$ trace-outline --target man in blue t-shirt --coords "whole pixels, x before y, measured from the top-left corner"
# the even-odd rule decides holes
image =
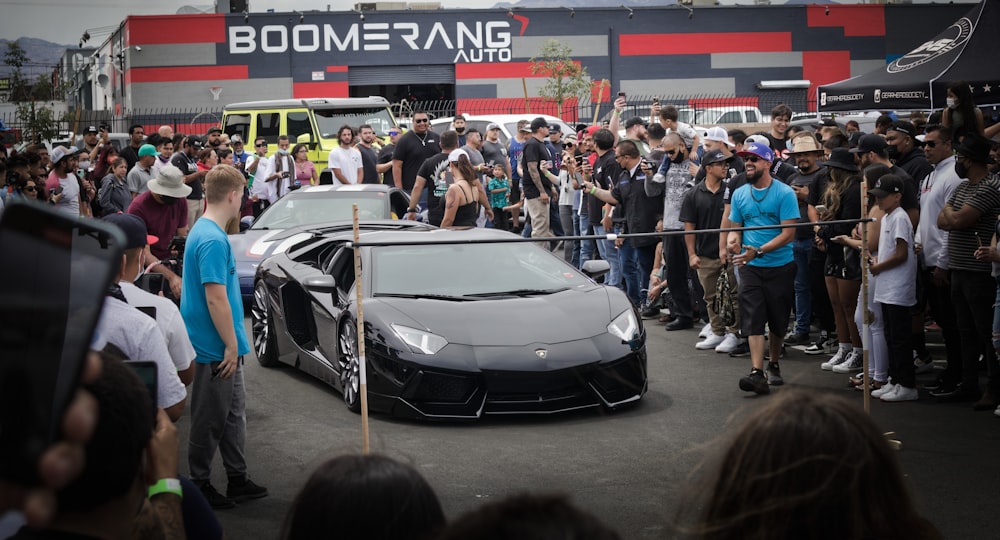
[[[181,303],[181,313],[196,353],[191,405],[191,426],[188,457],[191,478],[199,487],[213,508],[233,508],[237,502],[267,496],[267,489],[248,479],[245,458],[246,422],[242,359],[250,350],[242,319],[243,312],[234,256],[224,228],[230,220],[239,218],[245,180],[238,170],[228,165],[218,165],[208,172],[205,181],[207,208],[190,232],[185,247]],[[210,483],[212,461],[219,448],[228,479],[226,495],[219,493]]]
[[[741,390],[764,394],[769,393],[769,385],[783,385],[778,363],[794,297],[795,264],[791,242],[795,237],[795,227],[728,232],[727,248],[735,265],[740,266],[739,309],[741,331],[748,339],[753,367],[749,375],[739,380]],[[749,143],[738,155],[744,159],[747,182],[732,194],[730,220],[733,227],[749,227],[773,225],[792,225],[798,222],[800,215],[795,192],[787,185],[770,177],[770,166],[774,159],[772,151],[763,144]],[[770,359],[765,376],[764,370],[765,324],[770,332]]]

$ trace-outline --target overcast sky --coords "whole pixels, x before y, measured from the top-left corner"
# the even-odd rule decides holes
[[[85,30],[110,26],[116,27],[128,15],[174,14],[183,5],[214,5],[214,0],[193,0],[189,2],[174,0],[0,0],[0,38],[14,40],[23,37],[35,37],[62,44],[76,44]],[[280,12],[316,10],[327,10],[327,5],[334,11],[350,10],[358,0],[250,0],[251,12],[263,12],[270,8]],[[498,0],[437,0],[447,7],[487,8],[495,4]],[[94,31],[90,45],[98,46],[107,37],[107,33],[97,36]]]

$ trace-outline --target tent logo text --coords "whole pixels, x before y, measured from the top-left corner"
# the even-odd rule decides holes
[[[957,21],[941,34],[942,38],[925,42],[922,45],[890,63],[885,69],[890,73],[900,73],[917,67],[944,55],[965,43],[971,35],[973,27],[971,21],[964,17]]]

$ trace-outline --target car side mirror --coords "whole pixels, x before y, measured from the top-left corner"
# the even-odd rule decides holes
[[[303,282],[303,286],[310,291],[321,293],[333,293],[336,289],[336,281],[334,277],[326,274],[306,278]]]
[[[584,262],[581,271],[583,273],[592,279],[596,279],[610,271],[610,264],[605,260],[591,260]]]

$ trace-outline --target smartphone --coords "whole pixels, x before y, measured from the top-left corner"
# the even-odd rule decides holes
[[[54,195],[58,195],[62,193],[63,191],[63,187],[61,186],[59,187],[50,189],[49,192],[50,196]]]
[[[828,209],[824,206],[826,205],[816,205],[815,208],[817,212],[821,213],[825,213],[827,210]]]
[[[653,104],[659,104],[659,97],[654,96],[652,99]]]
[[[0,374],[0,478],[24,485],[37,485],[38,459],[45,449],[59,438],[64,413],[78,386],[82,367],[91,343],[108,287],[119,270],[125,240],[120,230],[100,221],[67,217],[44,205],[16,204],[8,205],[0,220],[0,253],[18,255],[0,257]]]
[[[983,247],[983,243],[979,233],[978,231],[974,231],[974,235],[975,235],[977,242],[979,248]]]
[[[626,93],[623,91],[619,91],[617,95],[618,95],[619,98],[625,99],[626,97]]]
[[[136,310],[137,309],[151,318],[155,320],[156,318],[156,306],[136,306]]]
[[[146,388],[150,398],[151,404],[151,414],[155,424],[158,408],[158,380],[157,363],[150,361],[127,361],[126,364],[135,371],[141,381]]]

